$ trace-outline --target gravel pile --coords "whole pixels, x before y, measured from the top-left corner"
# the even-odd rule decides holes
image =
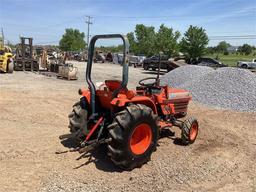
[[[248,70],[227,67],[218,69],[217,70],[209,69],[209,67],[197,66],[183,66],[164,75],[161,80],[162,84],[167,84],[173,87],[179,87],[191,91],[194,100],[206,105],[226,109],[230,109],[240,111],[245,111],[249,112],[256,111],[256,75]]]
[[[214,69],[209,67],[203,66],[187,65],[175,69],[161,77],[161,84],[167,84],[172,87],[179,87],[183,84],[199,78],[209,73],[214,71]]]

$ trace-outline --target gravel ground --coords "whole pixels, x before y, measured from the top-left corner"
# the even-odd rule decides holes
[[[130,171],[122,171],[114,166],[107,156],[104,148],[100,148],[79,161],[74,160],[80,155],[77,153],[55,154],[56,151],[66,150],[72,145],[68,143],[60,143],[58,136],[68,132],[68,120],[67,116],[70,112],[73,103],[79,99],[77,89],[84,86],[84,63],[73,63],[79,67],[79,81],[67,81],[41,75],[34,73],[14,72],[14,74],[0,74],[0,131],[0,190],[5,192],[14,191],[39,191],[43,192],[52,191],[137,191],[153,192],[159,191],[256,191],[256,133],[255,129],[256,119],[255,113],[241,112],[213,109],[192,102],[189,107],[189,114],[198,118],[200,128],[198,138],[194,144],[186,147],[180,145],[175,140],[181,134],[177,128],[173,128],[171,132],[165,131],[157,149],[152,155],[151,161],[146,164],[141,168]],[[94,78],[101,81],[105,78],[115,78],[120,66],[106,64],[102,70],[103,64],[94,64]],[[145,72],[139,68],[130,68],[130,76],[129,87],[134,88],[137,84],[138,80],[142,78],[152,76],[151,72]]]
[[[209,106],[240,111],[256,111],[256,75],[248,70],[241,69],[235,68],[222,68],[215,70],[208,67],[198,66],[191,66],[193,65],[181,67],[162,76],[162,84],[166,83],[174,87],[178,87],[186,89],[192,92],[193,98],[196,101]]]

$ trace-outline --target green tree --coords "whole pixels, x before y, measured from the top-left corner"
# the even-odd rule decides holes
[[[169,56],[169,57],[175,53],[177,53],[178,49],[178,43],[177,41],[180,36],[180,33],[177,31],[175,31],[171,28],[167,28],[169,27],[164,26],[164,24],[162,24],[159,29],[157,33],[156,32],[156,36],[155,47],[157,52],[163,52],[164,54]]]
[[[135,54],[145,54],[146,56],[150,56],[154,54],[155,52],[155,39],[156,35],[155,34],[154,27],[150,26],[149,27],[142,24],[137,24],[135,28],[135,32],[133,33],[128,33],[127,36],[131,47],[130,51],[134,53]]]
[[[59,46],[62,51],[79,51],[85,48],[86,42],[85,44],[84,38],[85,36],[83,32],[81,34],[80,31],[78,29],[74,29],[70,28],[68,29],[66,29],[65,33],[62,37],[62,38],[59,43]]]
[[[137,24],[139,25],[136,25],[135,31],[137,42],[138,53],[144,54],[148,56],[152,55],[155,53],[155,49],[154,45],[155,41],[155,34],[154,27],[152,26],[146,26],[142,24]]]
[[[221,41],[217,46],[216,48],[218,52],[223,53],[227,52],[227,50],[230,46],[231,48],[231,45],[225,41]]]
[[[155,54],[158,54],[160,51],[169,56],[178,52],[178,49],[179,45],[177,41],[180,36],[179,32],[167,27],[163,24],[159,28],[158,32],[155,32],[154,27],[150,26],[146,26],[142,24],[137,24],[134,32],[131,32],[127,34],[128,39],[130,44],[130,52],[136,54],[144,54],[147,56],[151,56]]]
[[[248,55],[252,53],[253,49],[253,47],[248,44],[244,44],[244,45],[238,47],[238,52],[242,54]]]
[[[136,54],[138,54],[139,53],[138,48],[137,42],[135,41],[135,37],[133,32],[131,32],[127,34],[127,37],[129,41],[130,47],[130,52]]]
[[[181,51],[185,53],[187,57],[191,60],[191,59],[195,59],[204,55],[206,51],[206,47],[209,41],[208,37],[205,30],[202,28],[201,28],[194,26],[190,26],[188,30],[185,32],[184,36],[181,41]]]

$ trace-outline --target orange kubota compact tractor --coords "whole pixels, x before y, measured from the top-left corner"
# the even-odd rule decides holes
[[[77,159],[79,159],[90,150],[103,143],[107,144],[108,154],[113,162],[120,167],[130,170],[136,167],[140,167],[150,159],[152,153],[156,148],[160,131],[167,127],[178,126],[181,130],[181,139],[184,145],[192,144],[196,139],[198,132],[198,121],[191,117],[184,121],[178,120],[180,118],[186,116],[188,103],[191,99],[189,91],[159,85],[159,71],[157,78],[146,78],[139,81],[139,86],[134,90],[127,89],[128,77],[128,63],[127,56],[129,49],[127,37],[117,34],[112,35],[97,35],[92,38],[90,42],[88,60],[86,71],[86,78],[89,88],[85,90],[79,90],[79,94],[83,97],[73,105],[73,110],[69,116],[70,123],[69,126],[71,134],[61,135],[59,139],[72,138],[79,142],[79,146],[71,151],[78,151],[83,154]],[[123,67],[122,81],[116,80],[105,80],[105,83],[97,89],[91,78],[91,73],[94,50],[96,39],[121,38],[124,44],[122,68]]]

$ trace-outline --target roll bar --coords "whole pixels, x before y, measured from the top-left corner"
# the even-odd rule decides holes
[[[122,81],[120,87],[116,89],[113,93],[113,98],[116,97],[120,90],[127,87],[128,79],[128,67],[129,69],[127,56],[129,53],[129,43],[127,37],[120,34],[105,34],[103,35],[97,35],[93,36],[90,42],[88,52],[88,58],[86,70],[86,80],[88,84],[90,91],[90,102],[92,115],[91,118],[94,119],[97,114],[95,112],[95,101],[96,89],[94,84],[91,79],[91,73],[95,44],[98,39],[104,39],[121,38],[123,42],[124,47],[123,48],[123,59],[122,64],[123,68],[122,77]]]

